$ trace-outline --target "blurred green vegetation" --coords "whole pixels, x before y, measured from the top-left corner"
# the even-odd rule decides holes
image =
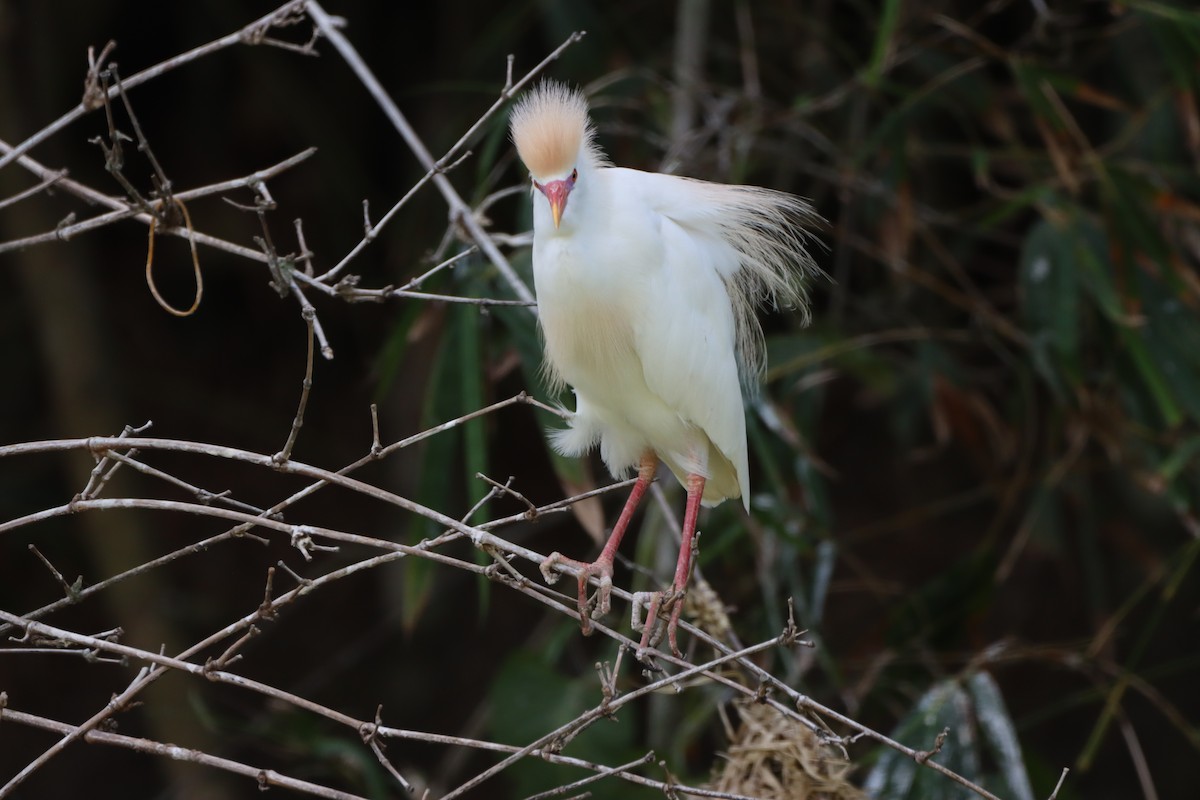
[[[510,51],[520,73],[578,28],[589,32],[550,72],[590,90],[601,143],[617,164],[784,189],[810,198],[827,221],[809,328],[784,310],[767,316],[768,385],[750,412],[752,517],[729,502],[702,519],[700,566],[746,643],[778,633],[790,598],[816,649],[771,654],[763,665],[809,695],[922,751],[948,726],[943,762],[1005,797],[1048,797],[1065,766],[1072,770],[1058,797],[1193,797],[1200,714],[1197,556],[1200,541],[1200,13],[1188,2],[761,0],[682,4],[707,18],[695,42],[681,42],[675,6],[646,2],[328,4],[436,154],[450,146],[496,95]],[[160,434],[277,450],[291,418],[302,355],[299,315],[274,299],[263,276],[228,257],[206,255],[207,304],[187,327],[158,314],[138,282],[143,233],[131,227],[0,259],[0,338],[16,389],[0,395],[4,441],[109,432],[148,416],[166,422]],[[614,659],[610,647],[487,586],[412,561],[305,618],[314,627],[355,606],[366,619],[338,626],[352,655],[294,679],[332,703],[390,703],[410,727],[527,742],[598,698],[594,661]],[[316,143],[320,163],[273,184],[280,233],[302,216],[310,245],[328,265],[361,237],[361,198],[386,209],[421,172],[332,53],[314,62],[245,48],[134,95],[160,156],[181,186],[243,173]],[[337,467],[369,445],[365,404],[378,401],[385,437],[398,438],[524,390],[551,402],[539,377],[537,328],[526,312],[411,304],[381,308],[326,302],[318,308],[338,358],[319,367],[299,458]],[[114,2],[70,20],[44,7],[0,6],[6,142],[17,142],[77,102],[86,45],[117,37],[126,72],[234,29],[271,6],[210,0],[148,15],[138,2]],[[602,467],[551,457],[538,431],[555,420],[523,408],[442,433],[385,477],[401,492],[455,517],[487,492],[475,473],[506,479],[538,503],[603,481]],[[56,256],[102,312],[96,331],[113,396],[107,432],[68,417],[43,353],[45,308],[16,261]],[[569,754],[616,764],[652,749],[689,780],[704,780],[725,740],[717,708],[729,695],[711,686],[645,704],[573,741]],[[398,284],[424,271],[445,227],[445,210],[427,190],[354,267],[368,285]],[[969,797],[961,788],[863,739],[849,748],[858,773],[883,798]],[[472,203],[524,180],[496,117],[451,178]],[[59,502],[77,488],[52,468],[5,477],[4,518]],[[102,184],[92,120],[34,155]],[[476,255],[422,287],[430,291],[510,297],[485,260]],[[518,529],[528,546],[583,556],[592,545],[578,521],[565,516]],[[193,577],[168,604],[173,624],[205,626],[230,612]],[[520,763],[482,796],[524,796],[571,779],[544,763]],[[349,771],[358,791],[386,797],[378,771],[313,745],[314,771]],[[673,91],[680,48],[703,54],[684,128]],[[668,522],[651,508],[627,554],[655,565]],[[494,230],[521,232],[530,224],[523,192],[487,209]],[[255,231],[231,210],[200,209],[198,227],[248,241]],[[415,542],[434,530],[355,509],[357,524]],[[427,774],[466,775],[490,761],[416,751]],[[23,562],[25,541],[0,541],[0,570]],[[86,542],[61,545],[65,563],[97,563]],[[54,226],[54,217],[5,225],[4,239]],[[225,564],[245,587],[258,581],[257,562]],[[642,797],[623,784],[598,783],[594,797]],[[276,635],[281,653],[305,639],[282,622]],[[198,382],[196,365],[220,359],[219,380]],[[648,589],[649,579],[619,567],[617,580]],[[241,709],[223,708],[207,725],[226,727]],[[512,262],[531,283],[527,251],[516,249]],[[345,524],[344,507],[315,507]]]

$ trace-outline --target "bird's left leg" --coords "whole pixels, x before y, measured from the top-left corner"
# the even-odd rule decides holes
[[[638,471],[638,476],[624,507],[600,555],[594,562],[586,563],[567,558],[556,552],[551,554],[540,566],[540,570],[547,583],[553,583],[557,577],[551,570],[556,563],[566,563],[578,569],[578,606],[582,632],[587,636],[591,631],[590,618],[603,616],[609,611],[614,559],[621,541],[646,490],[653,480],[657,467],[657,456],[648,452],[642,458]],[[599,581],[595,611],[590,611],[587,595],[588,583],[591,577],[597,577]]]
[[[687,583],[690,575],[697,520],[706,479],[702,474],[688,474],[686,486],[687,496],[681,543],[671,590],[667,592],[656,592],[651,599],[639,648],[639,653],[647,649],[657,622],[657,615],[661,609],[670,606],[671,610],[667,628],[668,640],[672,653],[678,657],[683,657],[677,645],[677,626],[683,606]]]

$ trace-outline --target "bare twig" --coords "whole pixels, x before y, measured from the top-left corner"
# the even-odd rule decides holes
[[[35,195],[55,185],[68,175],[68,171],[64,169],[45,176],[38,184],[2,200],[0,200],[0,211],[11,205],[14,205],[27,198]]]
[[[121,464],[113,461],[121,462],[119,454],[114,451],[97,459],[96,465],[91,472],[87,484],[76,497],[90,499],[99,495]],[[152,427],[152,422],[148,421],[140,427],[134,427],[126,425],[119,436],[123,438],[136,433],[143,433]],[[136,450],[130,450],[125,456],[131,458],[136,454]]]
[[[606,698],[602,703],[571,721],[548,733],[458,787],[444,796],[443,800],[453,800],[499,773],[534,750],[551,745],[555,750],[579,732],[601,718],[609,716],[620,707],[640,697],[683,682],[690,676],[714,672],[716,667],[733,660],[743,659],[758,652],[778,646],[782,641],[782,636],[735,652],[723,655],[703,664],[689,667],[674,675],[665,677],[622,695],[611,702]]]
[[[303,0],[291,0],[239,30],[159,63],[138,73],[123,81],[123,88],[127,91],[186,64],[223,49],[250,41],[249,35],[284,21],[305,5]],[[79,105],[16,146],[7,150],[0,158],[0,169],[31,150],[98,106],[85,98]],[[117,87],[110,87],[105,94],[110,99],[116,95]]]
[[[284,775],[273,770],[255,767],[192,749],[122,734],[91,729],[77,735],[85,742],[121,747],[134,751],[223,770],[255,780],[262,791],[272,787],[285,788],[330,800],[367,800],[360,796]],[[76,734],[81,727],[9,708],[0,707],[0,721],[24,725],[68,736]]]
[[[53,575],[62,588],[66,597],[74,599],[78,597],[79,591],[82,584],[82,575],[77,579],[74,585],[67,582],[62,575],[34,544],[30,543],[28,546],[29,551],[33,553]]]
[[[311,16],[324,35],[334,46],[391,121],[426,170],[428,178],[436,185],[450,207],[451,218],[466,229],[476,243],[500,273],[519,300],[533,304],[533,295],[489,237],[482,229],[469,208],[443,173],[459,146],[452,147],[443,160],[435,161],[419,137],[350,42],[333,23],[319,3],[314,0],[308,0],[306,6]],[[517,84],[517,88],[532,79],[538,69],[584,35],[578,32],[573,34],[546,60]],[[459,141],[464,143],[508,98],[503,96]]]
[[[1048,800],[1056,800],[1061,789],[1071,769],[1064,767],[1056,784],[1051,794],[1049,795]]]
[[[642,757],[619,766],[598,770],[595,774],[571,783],[529,796],[524,800],[547,800],[576,790],[607,777],[616,776],[652,762],[655,758],[653,751],[649,751]]]
[[[360,734],[375,755],[379,762],[403,789],[411,793],[413,789],[412,784],[407,780],[403,776],[385,755],[383,746],[378,737],[378,731],[382,724],[382,704],[377,708],[373,725],[367,726],[360,730]]]
[[[482,473],[476,473],[476,477],[484,481],[499,491],[512,497],[525,505],[528,509],[525,515],[528,519],[536,518],[538,511],[535,505],[522,494],[511,488],[511,484],[515,480],[515,476],[510,476],[506,483],[501,484],[490,478]]]
[[[53,231],[6,242],[0,243],[0,253],[24,248],[32,245],[70,239],[76,234],[104,227],[123,219],[133,219],[150,226],[155,216],[119,198],[108,195],[66,178],[59,178],[55,185],[90,203],[107,207],[113,211],[81,222],[63,225]],[[310,157],[316,152],[316,148],[310,148],[273,166],[246,176],[175,193],[177,199],[185,201],[255,185],[296,165]],[[195,231],[192,237],[197,243],[264,263],[268,260],[262,252]],[[18,159],[21,166],[44,179],[59,173],[26,156]],[[159,232],[185,238],[190,238],[185,228],[159,225]],[[17,150],[0,139],[0,153],[13,153]]]
[[[306,307],[303,312],[303,317],[307,327],[307,353],[305,373],[298,407],[291,426],[288,437],[282,450],[273,456],[274,461],[280,464],[289,460],[298,435],[303,423],[304,414],[313,383],[314,341],[314,323],[315,313],[310,307]]]

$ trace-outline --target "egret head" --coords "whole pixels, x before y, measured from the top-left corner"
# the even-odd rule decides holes
[[[580,178],[580,171],[603,163],[603,157],[594,142],[594,130],[588,115],[588,104],[583,94],[560,83],[545,81],[521,99],[513,110],[510,121],[511,135],[520,157],[530,173],[533,185],[548,201],[555,228],[559,226],[570,195]]]

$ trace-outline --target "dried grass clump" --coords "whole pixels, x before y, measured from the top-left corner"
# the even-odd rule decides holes
[[[725,717],[730,744],[709,788],[769,800],[865,800],[868,796],[848,781],[851,764],[834,748],[824,743],[810,730],[765,704],[745,702],[735,704],[740,721],[736,732]]]

